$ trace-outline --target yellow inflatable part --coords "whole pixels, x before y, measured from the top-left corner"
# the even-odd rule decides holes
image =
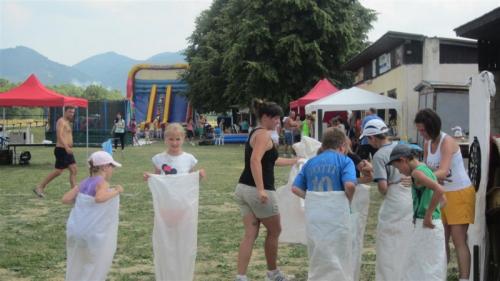
[[[165,104],[164,109],[163,117],[163,121],[161,122],[166,123],[168,122],[169,110],[171,99],[172,86],[171,85],[167,85],[166,90],[166,94],[164,104]]]
[[[154,106],[156,99],[156,84],[153,84],[152,88],[151,89],[150,95],[148,109],[146,122],[152,122],[153,118]]]

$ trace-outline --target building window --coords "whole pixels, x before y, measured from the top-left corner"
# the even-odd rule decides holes
[[[388,126],[390,131],[389,131],[391,135],[396,136],[398,135],[398,130],[397,132],[398,127],[397,112],[395,109],[389,109],[388,112]],[[388,91],[388,97],[392,98],[397,99],[397,94],[396,89],[393,89]]]
[[[386,53],[379,56],[378,63],[378,73],[382,74],[390,70],[391,68],[391,58],[390,53]]]
[[[394,55],[392,62],[392,68],[396,67],[402,64],[403,58],[403,46],[401,46],[397,48],[393,51],[393,57]]]

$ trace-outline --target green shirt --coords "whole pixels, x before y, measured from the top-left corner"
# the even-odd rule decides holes
[[[309,131],[309,127],[306,119],[302,124],[302,128],[301,133],[302,136],[310,136]]]
[[[414,218],[423,219],[433,196],[433,190],[429,189],[424,186],[417,186],[414,182],[412,185],[413,208],[414,212]],[[416,170],[423,172],[426,176],[434,181],[438,181],[431,169],[424,164],[421,164],[416,167]],[[432,214],[432,219],[440,219],[441,217],[440,207],[439,203]]]

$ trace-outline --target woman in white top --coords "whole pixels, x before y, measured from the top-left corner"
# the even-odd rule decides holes
[[[467,232],[469,224],[473,224],[475,216],[475,190],[465,170],[460,148],[457,142],[450,136],[441,131],[441,121],[439,116],[431,109],[422,109],[416,115],[414,121],[418,131],[425,140],[424,147],[424,161],[432,170],[445,189],[446,204],[442,209],[442,219],[445,231],[446,248],[449,261],[449,248],[448,244],[450,235],[454,244],[457,254],[460,280],[469,280],[471,258],[469,248],[467,244]]]

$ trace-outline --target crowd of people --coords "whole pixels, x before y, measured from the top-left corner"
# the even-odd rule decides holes
[[[361,140],[357,150],[353,150],[349,131],[339,118],[333,118],[331,125],[322,135],[322,144],[315,157],[308,160],[295,157],[279,157],[275,135],[280,132],[283,109],[275,103],[254,99],[252,106],[258,123],[250,132],[244,150],[244,167],[234,192],[235,201],[239,207],[244,231],[239,248],[235,281],[248,281],[246,274],[254,245],[262,224],[267,230],[264,246],[267,268],[265,279],[271,281],[290,280],[278,267],[278,240],[281,232],[280,213],[276,196],[274,166],[289,166],[305,162],[293,183],[292,192],[305,200],[306,233],[309,261],[308,280],[352,280],[354,269],[347,258],[352,250],[350,226],[350,204],[356,191],[356,184],[374,182],[384,199],[379,211],[376,235],[376,280],[446,280],[447,264],[450,258],[449,243],[450,237],[456,249],[460,281],[469,280],[471,259],[467,239],[467,227],[474,222],[475,192],[465,170],[460,149],[454,138],[441,131],[441,118],[431,109],[420,110],[413,119],[417,130],[424,139],[422,162],[414,147],[391,140],[389,128],[373,109],[369,110],[362,122],[356,117],[362,128],[356,138]],[[75,109],[68,107],[57,123],[57,142],[54,154],[56,158],[55,169],[33,191],[38,196],[43,198],[46,185],[66,169],[70,169],[70,182],[72,189],[64,195],[62,202],[75,205],[68,220],[68,240],[73,243],[86,234],[75,231],[78,221],[84,218],[77,213],[85,208],[98,208],[99,204],[115,198],[123,191],[122,186],[109,186],[114,167],[121,167],[109,154],[101,151],[93,153],[89,159],[89,177],[76,184],[76,162],[73,155],[71,123]],[[174,122],[164,128],[165,151],[153,157],[154,174],[165,175],[186,174],[196,170],[197,158],[182,149],[184,140],[192,141],[195,126],[191,118],[186,127]],[[298,133],[310,137],[315,116],[307,116],[303,123],[297,120],[294,112],[284,120],[285,153],[290,153]],[[123,144],[122,135],[125,127],[123,119],[119,113],[115,122],[114,133]],[[68,255],[68,274],[83,274]],[[112,254],[101,265],[100,272],[105,277],[113,259]],[[148,181],[151,173],[145,171],[143,180]],[[205,178],[205,170],[199,169],[200,178]],[[87,251],[84,246],[73,251]],[[206,125],[206,120],[201,119],[200,124]],[[223,121],[217,126],[224,127]]]

